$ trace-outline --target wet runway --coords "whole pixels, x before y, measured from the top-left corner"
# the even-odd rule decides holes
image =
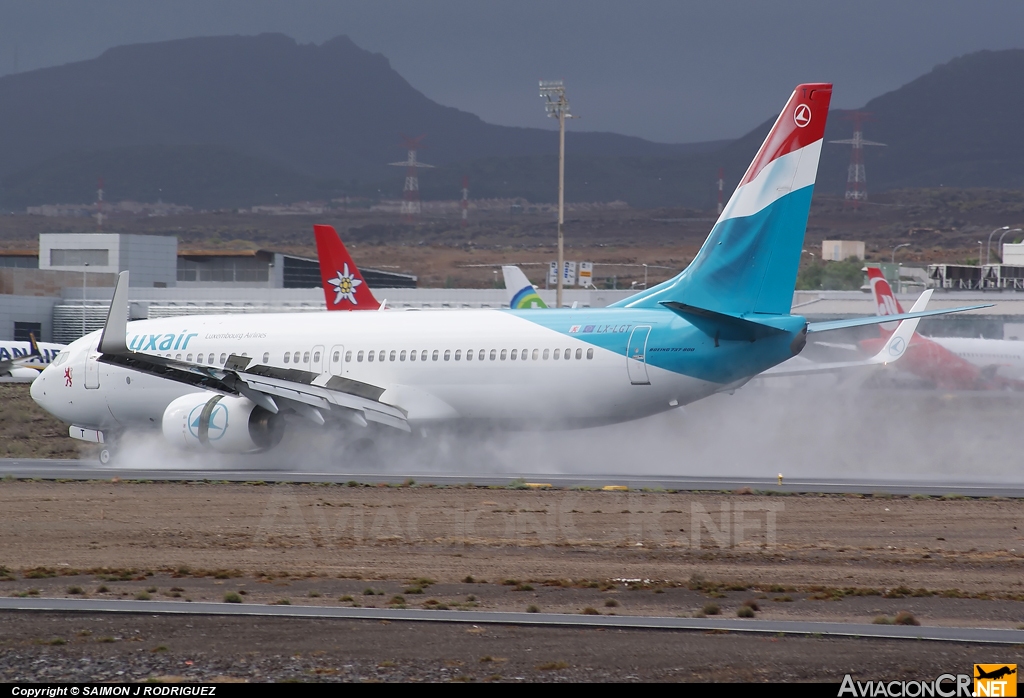
[[[1024,498],[1024,484],[982,480],[975,481],[925,477],[890,479],[876,477],[840,478],[783,477],[781,484],[778,478],[738,477],[709,477],[627,474],[580,475],[561,473],[532,472],[524,475],[405,472],[335,472],[295,469],[218,469],[214,470],[169,468],[153,469],[129,466],[103,467],[96,461],[25,459],[0,459],[0,477],[67,481],[112,480],[258,482],[309,483],[409,484],[444,486],[494,486],[528,488],[542,487],[599,489],[624,487],[635,490],[712,491],[734,492],[745,488],[757,493],[777,494],[832,493],[988,497]]]

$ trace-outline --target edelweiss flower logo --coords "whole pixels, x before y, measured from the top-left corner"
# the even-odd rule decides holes
[[[364,282],[355,278],[350,272],[347,263],[345,263],[342,271],[337,271],[337,277],[329,280],[329,283],[333,286],[336,293],[335,304],[339,303],[344,299],[350,301],[353,305],[358,305],[355,295],[355,289]]]

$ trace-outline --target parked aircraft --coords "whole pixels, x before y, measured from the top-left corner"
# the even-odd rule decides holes
[[[1019,341],[955,337],[926,337],[915,333],[900,368],[941,388],[957,390],[1000,389],[1024,390],[1024,342]],[[904,311],[879,267],[867,267],[867,273],[879,316],[899,315]],[[880,324],[881,337],[860,341],[860,347],[873,354],[886,341],[895,323]]]
[[[535,288],[518,266],[501,266],[506,290],[509,296],[510,309],[543,309],[548,307],[540,297]]]
[[[325,298],[328,310],[381,310],[381,303],[377,301],[334,228],[327,225],[313,225]]]
[[[179,447],[241,453],[270,448],[281,440],[289,414],[330,427],[380,425],[406,431],[481,424],[501,428],[571,428],[623,422],[662,412],[719,392],[736,390],[756,375],[800,353],[810,333],[883,322],[878,316],[814,323],[789,313],[831,93],[830,84],[808,84],[797,87],[694,261],[677,276],[612,307],[591,309],[467,310],[427,313],[322,313],[178,317],[127,322],[128,272],[119,275],[105,329],[74,342],[33,384],[32,397],[49,412],[72,424],[71,435],[108,444],[127,428],[152,427]],[[914,312],[891,317],[901,321],[965,309]],[[888,346],[892,359],[900,357],[906,342]],[[84,380],[65,379],[64,368],[73,368]]]
[[[58,353],[66,348],[64,345],[49,343],[38,343],[31,333],[29,341],[0,341],[0,377],[10,377],[22,379],[34,379],[53,359]]]

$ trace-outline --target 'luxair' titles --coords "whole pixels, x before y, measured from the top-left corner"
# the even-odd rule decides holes
[[[186,330],[178,334],[145,334],[133,336],[128,345],[131,351],[153,351],[186,350],[190,340],[199,333],[190,333]]]

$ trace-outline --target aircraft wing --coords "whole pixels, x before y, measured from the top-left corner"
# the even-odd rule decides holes
[[[276,415],[282,407],[288,408],[318,424],[325,424],[324,413],[333,413],[345,420],[364,426],[370,421],[410,432],[405,410],[379,401],[386,388],[339,377],[295,369],[284,369],[261,365],[249,356],[231,354],[223,367],[203,366],[132,351],[126,345],[128,271],[119,274],[110,309],[98,346],[101,362],[193,386],[198,389],[245,397]]]
[[[825,362],[821,363],[805,362],[786,366],[789,361],[762,372],[759,376],[788,376],[832,372],[865,366],[884,365],[894,362],[903,356],[916,330],[921,317],[929,315],[925,310],[932,294],[932,289],[925,290],[908,314],[909,318],[901,321],[896,329],[879,352],[865,360],[842,362]]]

